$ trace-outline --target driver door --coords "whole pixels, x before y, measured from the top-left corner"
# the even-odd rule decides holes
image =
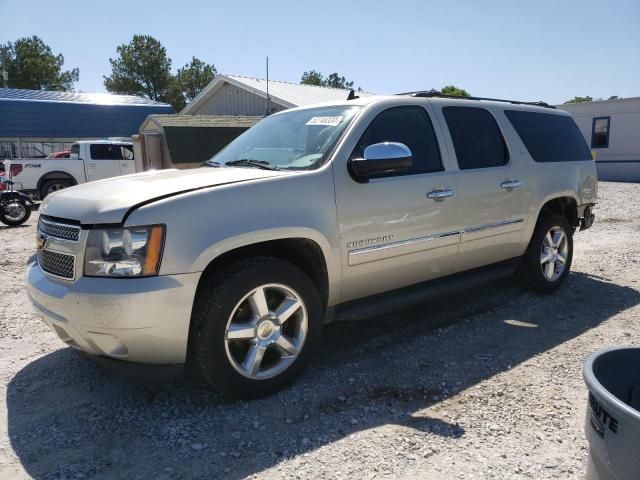
[[[88,182],[121,175],[121,169],[120,162],[124,161],[122,151],[122,147],[118,145],[106,143],[98,143],[89,145],[89,158],[85,160],[87,179]]]
[[[350,175],[346,162],[334,164],[335,189],[343,270],[343,301],[359,298],[432,279],[451,273],[458,253],[460,232],[456,175],[444,168],[442,150],[427,105],[402,105],[381,110],[371,121],[357,143],[351,156],[361,158],[365,147],[380,142],[400,142],[412,151],[412,166],[405,171],[375,175],[366,182],[359,182]],[[447,192],[439,196],[431,192]]]

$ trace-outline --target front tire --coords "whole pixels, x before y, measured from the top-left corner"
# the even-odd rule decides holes
[[[564,282],[569,273],[572,261],[573,251],[573,230],[564,216],[555,214],[540,218],[538,222],[528,248],[523,258],[520,270],[523,286],[539,293],[552,293]]]
[[[232,397],[253,398],[269,395],[288,386],[301,374],[308,363],[311,353],[321,336],[322,320],[322,302],[314,282],[300,269],[287,261],[266,257],[258,257],[237,262],[207,276],[201,281],[195,300],[190,337],[190,361],[200,375],[206,382]]]
[[[0,205],[0,209],[3,212],[0,216],[0,221],[9,226],[18,226],[26,222],[30,218],[31,210],[29,206],[22,199],[11,199],[13,200],[6,201],[4,205]]]

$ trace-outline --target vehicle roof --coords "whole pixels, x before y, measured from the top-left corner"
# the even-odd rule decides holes
[[[471,99],[463,97],[454,98],[448,97],[426,97],[401,94],[402,95],[379,95],[362,97],[351,100],[344,100],[320,103],[296,108],[284,111],[297,110],[327,106],[366,106],[381,102],[396,103],[419,104],[430,103],[443,106],[454,106],[489,107],[506,110],[521,110],[552,114],[564,115],[568,115],[568,113],[550,106],[546,107],[545,106],[526,103],[512,103],[506,100],[476,99]]]
[[[132,145],[133,143],[132,141],[124,140],[117,140],[101,139],[99,140],[82,140],[74,142],[76,144],[107,144],[128,145]]]

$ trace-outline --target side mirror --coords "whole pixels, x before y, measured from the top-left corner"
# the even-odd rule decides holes
[[[349,166],[353,174],[361,179],[367,179],[370,175],[378,173],[385,173],[402,171],[411,167],[412,163],[412,152],[405,144],[394,142],[385,142],[370,145],[364,149],[364,158],[355,158],[350,160]]]

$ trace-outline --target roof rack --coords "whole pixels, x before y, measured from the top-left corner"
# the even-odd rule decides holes
[[[465,100],[471,100],[482,101],[480,100],[502,102],[521,105],[525,105],[538,106],[546,108],[556,109],[556,107],[547,103],[542,101],[532,102],[528,102],[512,100],[471,96],[467,97],[463,97],[450,95],[446,95],[436,91],[417,91],[413,92],[400,93],[399,95],[418,97],[437,98],[443,98]]]

